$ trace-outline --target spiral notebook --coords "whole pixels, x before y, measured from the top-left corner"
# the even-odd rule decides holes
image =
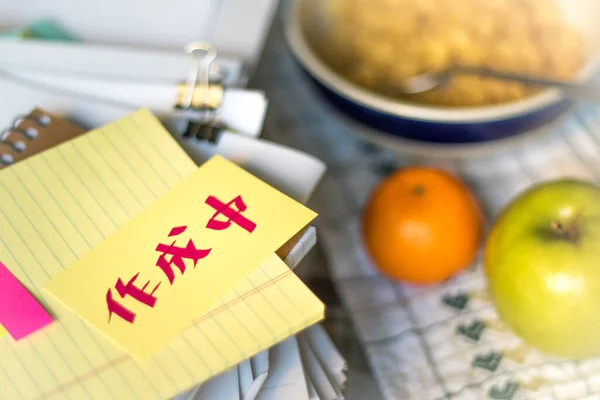
[[[110,223],[110,215],[115,212],[133,217],[143,209],[142,205],[158,198],[197,168],[195,164],[154,116],[143,109],[104,127],[30,157],[0,171],[0,259],[29,291],[56,316],[57,322],[17,343],[7,336],[0,339],[0,398],[39,399],[122,399],[158,399],[169,398],[231,367],[323,318],[324,306],[278,257],[273,256],[263,263],[231,292],[214,305],[208,313],[195,321],[148,362],[140,364],[82,321],[78,316],[42,294],[39,288],[68,266],[62,261],[66,253],[80,257],[120,227]],[[120,181],[130,188],[131,193],[110,191],[111,182]],[[139,203],[119,200],[124,195],[138,199]]]

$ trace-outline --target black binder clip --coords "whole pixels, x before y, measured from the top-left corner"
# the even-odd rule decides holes
[[[189,138],[194,137],[199,140],[215,142],[226,127],[218,119],[218,112],[223,102],[224,89],[218,72],[216,80],[212,74],[211,66],[217,55],[216,49],[211,44],[202,42],[193,42],[186,46],[185,52],[194,58],[195,65],[190,71],[187,82],[178,84],[176,108],[182,110],[189,110],[200,116],[189,121],[183,136]]]
[[[195,137],[195,138],[213,143],[216,143],[221,133],[226,129],[219,121],[215,120],[208,120],[206,121],[192,121],[188,122],[186,130],[183,135],[185,137]]]

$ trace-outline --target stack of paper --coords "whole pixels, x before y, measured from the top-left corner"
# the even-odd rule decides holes
[[[238,395],[245,399],[266,396],[269,389],[279,388],[287,378],[301,382],[281,372],[295,370],[294,354],[302,354],[307,393],[326,398],[338,393],[344,378],[338,370],[344,363],[322,333],[306,333],[261,353],[323,318],[323,305],[273,252],[286,240],[273,241],[282,226],[288,226],[287,238],[311,221],[311,213],[294,203],[227,161],[217,158],[199,168],[151,114],[144,110],[38,155],[0,172],[0,260],[54,317],[56,322],[18,342],[6,337],[0,339],[0,398],[169,398],[223,372],[218,381],[237,371]],[[197,252],[197,263],[180,265],[171,251],[168,270],[152,263],[138,283],[135,267],[142,258],[145,240],[175,221],[179,221],[165,236],[177,237],[189,228],[179,223],[190,216],[189,232],[205,240],[222,265],[236,266],[222,271],[202,267],[204,261]],[[218,252],[223,243],[242,243],[234,239],[245,229],[231,230],[231,242],[192,227],[192,222],[212,220],[224,231],[235,220],[224,202],[235,198],[238,189],[263,194],[253,216],[265,222],[264,241]],[[209,187],[219,192],[210,205],[205,190]],[[212,379],[195,393],[196,398],[215,384]],[[286,350],[289,341],[297,341],[298,352]],[[276,211],[290,211],[287,225]],[[129,308],[138,305],[133,299],[149,306],[132,312]],[[140,323],[131,336],[126,333],[135,320]],[[200,250],[190,239],[184,250]],[[196,200],[201,195],[207,198],[208,208]],[[168,280],[148,287],[163,274]],[[246,205],[236,202],[238,217]],[[188,323],[183,320],[207,307]],[[175,284],[192,275],[174,291]],[[252,225],[238,224],[249,231]],[[277,216],[271,224],[266,217]],[[115,280],[114,289],[106,283]]]
[[[344,373],[346,365],[344,360],[321,325],[315,325],[294,337],[290,337],[283,342],[201,385],[177,397],[176,400],[233,399],[254,400],[296,400],[343,399],[342,389],[346,379]]]

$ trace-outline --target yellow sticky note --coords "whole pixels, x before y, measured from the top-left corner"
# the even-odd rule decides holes
[[[316,217],[315,213],[220,156],[215,156],[119,230],[54,278],[44,289],[121,346],[139,361],[145,361],[164,346],[172,338],[215,303],[291,237]]]
[[[1,324],[0,326],[0,338],[1,338],[7,334],[7,332]]]

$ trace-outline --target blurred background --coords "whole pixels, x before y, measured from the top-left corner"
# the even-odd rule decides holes
[[[477,387],[479,378],[468,373],[470,361],[456,361],[455,367],[440,365],[442,380],[415,373],[409,379],[422,380],[414,392],[406,391],[398,375],[406,366],[419,365],[418,358],[401,354],[411,352],[410,339],[401,339],[403,318],[397,317],[375,293],[386,287],[358,255],[341,256],[361,241],[353,237],[351,225],[362,212],[371,190],[398,168],[416,165],[436,165],[461,177],[477,195],[490,222],[515,194],[537,182],[567,176],[597,180],[598,144],[597,106],[600,96],[595,88],[600,44],[600,4],[594,1],[516,0],[507,1],[485,0],[373,0],[303,0],[284,2],[273,25],[251,86],[265,88],[272,105],[265,123],[264,136],[314,154],[328,163],[328,173],[310,203],[321,215],[320,243],[297,272],[328,304],[328,316],[325,325],[350,364],[345,398],[437,398],[425,393],[426,382],[436,385],[455,375],[468,374],[463,382]],[[447,398],[487,398],[491,382],[483,390],[451,395],[447,386]],[[434,346],[432,369],[436,369],[435,352],[446,353],[436,342],[443,339],[425,336],[424,348]],[[557,395],[553,388],[547,398],[587,398],[583,391]],[[359,299],[372,306],[376,317],[364,318]],[[436,307],[413,302],[412,308],[436,315]],[[546,398],[544,390],[521,393],[519,398]],[[461,286],[451,284],[440,292],[456,291]],[[463,67],[468,73],[461,74],[457,67]],[[493,73],[509,75],[501,79]],[[445,75],[454,68],[456,75]]]

